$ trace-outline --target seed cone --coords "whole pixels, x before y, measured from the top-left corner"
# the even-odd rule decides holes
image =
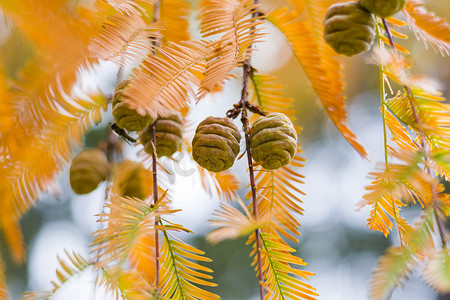
[[[105,155],[101,150],[97,149],[82,150],[72,161],[69,174],[70,185],[76,194],[86,194],[95,190],[100,182],[104,181],[107,177],[109,172],[109,165]]]
[[[208,117],[198,125],[195,135],[192,142],[192,152],[194,160],[201,166],[212,172],[220,172],[229,169],[234,163],[235,159],[238,154],[240,149],[239,145],[241,136],[237,127],[230,119],[217,117]]]
[[[360,53],[369,50],[375,36],[376,24],[374,19],[371,14],[364,9],[356,2],[347,2],[335,4],[329,7],[324,20],[324,40],[338,53],[348,56],[352,56]]]
[[[150,173],[141,163],[129,160],[125,160],[115,166],[114,175],[114,183],[113,190],[115,194],[122,196],[137,198],[143,200],[149,196],[152,190],[152,178]]]
[[[399,11],[404,7],[406,0],[360,0],[359,3],[362,7],[371,13],[380,17],[385,18],[389,17],[389,16],[393,15]]]
[[[128,105],[121,101],[121,99],[123,96],[123,90],[129,82],[128,81],[124,81],[116,87],[113,97],[112,102],[112,113],[116,123],[120,128],[129,130],[130,131],[139,131],[143,129],[153,122],[151,117],[147,115],[142,115],[137,112],[129,107]]]
[[[272,113],[268,115],[258,118],[255,122],[252,127],[250,138],[250,143],[252,158],[257,162],[263,161],[262,167],[268,170],[274,170],[288,164],[292,159],[296,152],[297,144],[297,135],[291,120],[283,114],[279,113]]]
[[[183,123],[181,114],[177,112],[165,117],[160,117],[157,119],[155,131],[156,135],[156,153],[158,157],[168,156],[169,157],[173,155],[177,151],[180,149],[183,141],[182,139],[183,129]],[[144,149],[147,153],[152,154],[152,127],[148,126],[140,135],[140,142],[144,145]]]

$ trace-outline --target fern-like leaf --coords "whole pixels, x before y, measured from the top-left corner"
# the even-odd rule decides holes
[[[10,119],[10,130],[2,135],[0,169],[7,171],[0,181],[0,190],[3,196],[2,228],[8,238],[14,257],[24,258],[24,252],[18,227],[19,217],[32,206],[40,191],[45,191],[56,172],[70,159],[74,145],[80,145],[83,135],[93,122],[101,121],[101,109],[107,101],[101,96],[74,95],[71,91],[77,79],[78,71],[89,69],[93,62],[85,57],[90,39],[95,35],[105,12],[100,10],[94,13],[76,4],[69,4],[75,6],[72,14],[68,14],[67,1],[39,1],[20,0],[11,2],[2,2],[2,9],[21,32],[36,54],[26,66],[10,90],[9,102],[15,110]]]
[[[374,276],[372,280],[371,299],[376,300],[384,300],[388,299],[393,289],[407,279],[407,277],[417,265],[418,261],[413,252],[407,247],[392,247],[387,250],[387,253],[380,258],[374,272]]]
[[[438,182],[418,166],[422,161],[422,155],[419,153],[408,158],[405,164],[389,164],[388,166],[380,165],[378,169],[380,171],[371,172],[370,175],[374,180],[369,187],[366,187],[367,192],[360,203],[361,207],[368,205],[373,206],[367,224],[370,229],[383,232],[386,237],[393,228],[393,224],[390,218],[396,221],[396,225],[403,240],[405,232],[411,228],[400,215],[400,210],[406,203],[419,201],[422,206],[428,206],[432,204],[435,196],[434,191],[440,190]],[[406,154],[396,157],[406,159]]]
[[[347,127],[347,113],[345,107],[345,98],[343,94],[344,86],[343,82],[342,67],[335,54],[331,48],[326,44],[323,38],[323,20],[328,7],[337,1],[309,1],[304,1],[304,9],[299,7],[300,12],[296,10],[278,9],[274,10],[267,16],[267,20],[277,27],[285,36],[289,43],[292,49],[294,54],[302,66],[325,110],[336,127],[358,153],[363,157],[367,157],[365,150],[357,141],[355,134]],[[307,13],[307,18],[304,17],[304,13]]]
[[[410,134],[402,123],[388,110],[386,113],[386,123],[392,135],[392,139],[400,149],[400,151],[408,151],[412,153],[416,153],[420,151],[418,146],[411,138]]]
[[[153,4],[157,1],[155,0],[100,0],[100,1],[107,3],[113,7],[118,12],[122,14],[129,15],[142,15],[146,13],[145,6],[146,5]]]
[[[416,125],[424,135],[430,145],[433,152],[441,150],[445,150],[450,151],[450,104],[442,103],[446,99],[431,94],[419,89],[413,89],[412,93],[414,97],[414,103],[417,107],[420,123]]]
[[[164,237],[161,253],[161,281],[162,285],[161,290],[163,297],[176,300],[193,299],[209,300],[220,299],[220,297],[197,286],[198,285],[212,287],[217,285],[210,282],[212,270],[193,261],[206,262],[212,261],[205,257],[203,252],[168,234],[166,230],[167,226],[162,226]]]
[[[141,69],[136,72],[129,85],[124,91],[124,102],[141,113],[150,115],[156,118],[157,114],[169,113],[170,111],[183,109],[189,101],[189,96],[195,96],[196,93],[191,85],[199,85],[199,81],[195,72],[203,73],[205,66],[205,58],[209,55],[210,51],[205,42],[187,41],[189,42],[172,43],[166,47],[160,48],[158,57],[150,56],[144,61]]]
[[[389,299],[389,296],[394,288],[406,280],[409,275],[423,258],[428,249],[433,248],[432,236],[433,220],[433,209],[428,208],[423,215],[422,220],[413,228],[408,229],[405,235],[405,245],[401,246],[388,248],[386,254],[380,258],[376,267],[373,273],[370,290],[371,299],[376,300],[382,300]]]
[[[203,0],[201,3],[201,32],[205,38],[218,34],[222,34],[221,38],[211,45],[216,49],[208,59],[208,64],[205,72],[205,76],[201,83],[200,97],[221,87],[227,78],[231,78],[230,72],[244,61],[250,54],[252,50],[250,46],[254,43],[259,41],[263,34],[258,31],[257,26],[263,23],[262,16],[253,16],[254,11],[259,7],[250,1],[228,0]]]
[[[143,257],[146,263],[150,267],[154,266],[154,255],[152,255],[154,247],[151,247],[154,243],[154,228],[155,218],[163,214],[169,214],[177,211],[164,209],[164,195],[162,195],[155,206],[151,206],[139,199],[125,198],[117,196],[113,196],[110,204],[105,204],[110,212],[102,215],[100,221],[109,224],[106,228],[98,230],[95,235],[91,251],[96,254],[97,261],[96,268],[102,268],[114,262],[116,265],[117,274],[120,274],[120,270],[131,254],[134,265],[139,265],[139,258]],[[144,243],[151,243],[149,245]]]
[[[161,7],[160,10],[160,20],[164,28],[163,33],[163,44],[167,44],[170,42],[178,42],[190,40],[189,23],[188,21],[190,9],[190,5],[189,1],[185,0],[165,0],[160,3]]]
[[[240,186],[240,182],[235,174],[228,170],[222,172],[216,173],[211,172],[199,166],[198,168],[200,175],[202,185],[206,192],[213,196],[217,194],[221,200],[229,202],[236,198],[236,194]]]
[[[158,41],[161,37],[158,32],[162,28],[154,24],[148,25],[142,17],[137,15],[128,16],[122,15],[115,15],[106,20],[95,39],[91,43],[90,50],[95,57],[111,61],[120,67],[129,64],[137,64],[141,62],[143,58],[152,53],[155,47],[152,41]]]
[[[263,284],[267,291],[264,300],[285,300],[289,299],[294,300],[301,299],[314,300],[318,295],[313,287],[301,280],[308,280],[310,276],[314,276],[313,273],[299,269],[298,267],[307,265],[301,258],[297,257],[292,254],[295,250],[287,245],[279,236],[264,232],[260,232],[261,248],[260,250],[262,263],[262,270],[264,282]],[[253,254],[255,255],[253,264],[257,264],[256,249],[256,243],[254,243],[255,236],[253,233],[248,243],[253,242]]]
[[[1,169],[6,171],[0,182],[0,190],[3,196],[3,206],[0,223],[15,256],[20,260],[24,258],[24,253],[19,226],[19,216],[34,205],[34,201],[38,198],[39,192],[45,190],[55,175],[66,162],[70,160],[75,145],[80,145],[85,132],[90,128],[91,124],[101,122],[101,112],[107,103],[105,98],[100,95],[84,96],[79,98],[72,97],[60,107],[63,112],[53,112],[48,120],[40,126],[44,126],[38,134],[29,135],[26,126],[21,127],[17,126],[2,140],[3,150],[2,156],[6,158],[1,161]],[[67,95],[60,95],[67,100]]]
[[[66,6],[68,1],[59,1],[45,0],[41,1],[25,0],[12,1],[2,2],[2,10],[7,15],[23,34],[27,40],[35,49],[38,58],[43,60],[47,63],[49,68],[57,69],[61,70],[75,61],[79,61],[80,56],[86,55],[86,48],[90,40],[96,33],[101,23],[101,19],[106,12],[99,10],[94,13],[78,5],[74,10],[77,13],[70,14]]]
[[[399,55],[395,55],[390,51],[384,51],[379,49],[374,52],[378,62],[384,66],[383,71],[387,77],[395,81],[400,84],[407,86],[408,90],[403,93],[399,93],[394,97],[385,102],[392,115],[402,123],[401,125],[388,115],[389,120],[387,124],[401,149],[413,151],[417,150],[419,145],[423,143],[430,150],[431,157],[442,158],[441,154],[450,151],[450,105],[443,103],[446,100],[441,96],[436,83],[424,77],[410,75],[405,70],[408,65],[404,61]],[[435,162],[437,166],[436,171],[438,175],[444,176],[448,176],[448,168],[446,162],[441,160]],[[409,130],[413,132],[413,135],[408,134]],[[401,130],[401,126],[406,127]],[[414,136],[418,136],[417,140]]]
[[[432,287],[441,293],[450,293],[450,250],[445,247],[443,249],[434,253],[430,259],[426,262],[425,267],[423,271],[426,282]]]
[[[300,156],[301,151],[299,147],[297,153],[289,165],[273,171],[268,171],[260,167],[255,168],[255,179],[257,190],[258,214],[262,216],[268,214],[273,215],[277,223],[282,224],[277,230],[284,236],[295,242],[299,242],[295,236],[299,235],[299,228],[300,224],[297,217],[303,213],[302,207],[300,206],[302,202],[300,198],[305,194],[297,187],[303,183],[304,176],[298,173],[297,169],[303,166],[305,159]],[[250,197],[249,193],[246,197]]]
[[[303,184],[303,176],[297,172],[298,167],[303,167],[304,159],[300,156],[302,148],[298,147],[297,152],[290,164],[274,171],[270,171],[266,170],[261,167],[255,167],[255,179],[257,187],[258,215],[272,215],[282,226],[278,228],[281,234],[294,241],[298,240],[291,234],[298,235],[300,224],[296,217],[304,212],[301,206],[302,201],[299,199],[305,194],[299,189],[299,185]],[[293,122],[295,118],[295,112],[292,106],[295,100],[283,96],[283,86],[276,83],[275,78],[270,76],[257,74],[252,74],[252,78],[253,95],[252,102],[260,106],[264,111],[271,112],[279,112],[287,115]],[[251,193],[247,193],[247,198],[251,197]]]
[[[52,281],[53,288],[51,290],[43,292],[42,291],[34,292],[29,292],[24,294],[24,300],[36,300],[49,299],[53,295],[68,281],[72,278],[88,270],[92,267],[92,264],[89,262],[79,254],[75,252],[71,253],[65,251],[66,256],[65,259],[58,257],[58,259],[60,266],[56,271],[57,280]]]
[[[409,0],[403,10],[409,25],[414,32],[417,38],[423,42],[426,47],[429,43],[434,50],[444,56],[450,54],[450,25],[443,19],[428,11],[421,1]]]
[[[117,275],[116,270],[102,269],[100,274],[97,278],[97,284],[104,287],[114,295],[116,295],[116,299],[120,296],[124,300],[140,300],[157,299],[155,296],[156,292],[154,288],[148,282],[146,278],[142,276],[134,270],[128,270],[122,269],[119,275]]]
[[[286,115],[293,121],[295,120],[295,111],[292,106],[294,101],[292,98],[288,98],[284,96],[284,86],[276,82],[276,78],[271,76],[260,74],[252,74],[251,78],[253,91],[253,97],[252,102],[262,107],[264,111],[273,112],[278,112],[282,113]]]
[[[208,240],[213,243],[217,243],[227,239],[233,239],[244,236],[248,236],[256,230],[260,228],[266,228],[271,227],[278,228],[278,225],[273,222],[272,216],[267,214],[255,220],[241,199],[237,198],[236,199],[244,213],[228,204],[222,202],[219,210],[215,212],[215,218],[209,221],[211,225],[217,228],[210,232],[207,237]]]
[[[91,126],[92,123],[99,123],[101,120],[101,111],[106,108],[107,102],[104,96],[98,94],[89,96],[85,95],[82,97],[73,97],[62,106],[62,112],[54,113],[50,122],[46,123],[47,127],[41,131],[39,136],[30,137],[27,141],[27,147],[19,150],[20,144],[8,144],[12,152],[14,148],[14,168],[8,177],[9,189],[12,187],[13,196],[18,208],[23,212],[27,211],[33,204],[33,202],[37,197],[39,191],[44,189],[63,164],[71,159],[73,146],[81,144],[81,140],[86,132]],[[68,95],[60,95],[64,98]],[[24,141],[16,141],[21,143]]]

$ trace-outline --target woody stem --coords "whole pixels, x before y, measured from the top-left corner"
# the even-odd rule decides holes
[[[253,167],[253,163],[251,155],[247,112],[246,102],[247,96],[247,85],[251,70],[251,66],[246,62],[243,67],[244,72],[243,83],[243,87],[241,97],[242,110],[241,119],[243,125],[243,129],[245,134],[245,138],[247,157],[249,169],[250,184],[251,188],[252,199],[253,215],[255,219],[258,219],[258,211],[256,193],[256,187]],[[264,299],[264,292],[262,284],[263,280],[262,271],[262,265],[260,249],[261,249],[260,230],[256,228],[255,234],[257,257],[259,286],[260,298],[262,300]]]
[[[157,120],[151,125],[152,139],[152,158],[153,180],[153,204],[155,205],[158,200],[158,195],[157,172],[157,167],[156,144],[156,126]],[[158,294],[159,292],[160,277],[159,250],[159,231],[156,227],[159,222],[159,217],[155,217],[155,233],[154,232],[155,238],[155,273],[156,271],[155,278],[155,284]]]
[[[152,159],[153,181],[153,204],[155,205],[158,200],[157,168],[156,142],[156,126],[157,120],[155,120],[151,126],[152,138]],[[154,232],[155,246],[155,280],[156,294],[160,294],[160,265],[159,258],[160,254],[159,235],[159,231],[157,227],[160,220],[159,217],[155,217],[155,221],[154,224],[155,228]],[[160,8],[161,0],[159,0],[154,4],[153,15],[153,22],[158,22],[160,15]],[[154,47],[154,54],[156,57],[156,47],[158,46],[158,42],[154,39],[152,43]]]
[[[247,110],[248,87],[249,81],[253,71],[252,69],[250,56],[244,61],[243,68],[243,83],[241,97],[240,102],[242,106],[241,115],[241,121],[243,125],[243,129],[245,134],[245,138],[247,157],[249,169],[250,184],[251,188],[252,199],[253,215],[255,219],[258,219],[258,210],[256,194],[256,188],[252,157],[251,158],[251,153],[249,137],[249,128]],[[259,288],[260,300],[264,300],[263,277],[262,270],[261,249],[261,245],[260,230],[256,228],[255,233],[255,237],[257,257],[258,276],[259,282]],[[259,12],[255,10],[252,17],[258,17]],[[258,4],[259,0],[254,0],[253,3]]]

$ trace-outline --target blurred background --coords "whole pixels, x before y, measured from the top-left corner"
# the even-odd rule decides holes
[[[304,216],[300,218],[302,235],[299,244],[292,245],[309,265],[306,269],[316,274],[310,282],[318,291],[320,300],[368,300],[368,283],[378,258],[390,244],[399,244],[395,233],[386,239],[381,233],[371,231],[365,226],[368,210],[356,211],[356,206],[369,182],[367,175],[377,162],[383,160],[382,124],[379,108],[379,75],[377,67],[367,63],[371,52],[344,59],[348,101],[349,124],[369,153],[370,161],[364,161],[347,143],[327,118],[302,70],[282,36],[274,28],[267,26],[264,30],[269,33],[265,42],[258,44],[252,63],[260,73],[276,76],[286,87],[286,95],[295,99],[295,107],[298,113],[296,124],[303,128],[299,140],[307,162],[301,173],[305,176],[305,184],[300,188],[307,194],[303,199]],[[77,196],[70,189],[68,178],[68,165],[58,176],[50,194],[43,194],[36,207],[23,217],[22,224],[28,248],[28,261],[22,266],[13,265],[6,249],[2,249],[7,265],[7,279],[14,299],[19,299],[22,291],[49,289],[58,265],[57,256],[64,256],[64,249],[77,251],[87,256],[92,232],[98,229],[95,215],[101,212],[105,186],[101,185],[97,190],[85,196]],[[183,209],[176,216],[176,221],[195,232],[181,237],[201,249],[214,261],[208,266],[214,269],[215,282],[220,286],[213,290],[225,300],[258,300],[257,279],[250,265],[250,248],[245,246],[245,240],[226,241],[217,246],[206,243],[204,236],[212,229],[207,221],[218,206],[218,199],[212,199],[203,191],[198,174],[188,157],[180,157],[182,169],[174,170],[177,175],[173,180],[174,207]],[[411,57],[415,62],[414,73],[430,75],[441,83],[443,93],[449,100],[450,59],[442,57],[416,40],[411,32],[407,31],[410,39],[400,43],[412,53]],[[189,115],[195,125],[209,115],[222,116],[240,97],[240,78],[229,82],[223,91],[203,99]],[[86,274],[66,286],[54,299],[111,299],[110,295],[99,289],[93,291],[93,274]],[[438,296],[414,273],[404,286],[393,293],[391,300],[413,300],[450,299],[444,295]],[[112,94],[118,69],[113,64],[105,63],[98,66],[96,74],[86,74],[81,87],[97,82],[105,94]],[[20,36],[13,31],[1,36],[0,53],[4,61],[22,60],[33,51],[22,46],[20,51],[13,45],[23,43]],[[85,143],[87,147],[96,145],[106,134],[110,120],[107,116],[103,123],[93,129],[88,135]],[[428,8],[450,20],[450,1],[427,1]],[[245,163],[242,159],[233,168],[243,184],[239,195],[244,196],[248,182]],[[412,222],[420,213],[419,209],[412,207],[403,209],[403,215]],[[136,157],[136,151],[125,145],[125,152],[130,158]],[[272,6],[277,1],[268,1]]]

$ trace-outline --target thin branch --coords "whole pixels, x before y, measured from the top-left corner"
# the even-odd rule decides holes
[[[416,107],[414,103],[415,99],[410,87],[405,85],[404,88],[406,90],[411,108],[414,116],[415,121],[417,125],[417,130],[421,140],[420,147],[421,147],[425,157],[425,169],[430,176],[433,176],[430,168],[428,162],[430,159],[430,155],[427,147],[425,142],[426,140],[426,136],[423,131],[422,126]],[[430,183],[431,189],[432,189],[434,213],[436,218],[437,225],[443,248],[446,248],[447,244],[447,238],[443,229],[442,221],[438,214],[438,201],[436,195],[435,187]],[[394,42],[387,23],[385,19],[382,19],[382,21],[392,49],[396,50]]]
[[[245,136],[246,148],[249,171],[250,182],[252,198],[253,215],[255,219],[258,219],[258,214],[255,179],[251,154],[249,135],[249,125],[248,120],[247,109],[248,88],[249,80],[252,76],[253,70],[251,64],[251,59],[250,57],[245,60],[243,67],[243,79],[241,96],[240,103],[242,107],[241,114],[241,119]],[[260,299],[264,300],[263,277],[262,270],[261,249],[261,245],[260,230],[256,228],[255,232],[255,236],[257,256],[258,271],[259,287]],[[259,12],[255,10],[252,15],[253,18],[256,18],[259,14]],[[253,0],[253,4],[258,4],[259,0]]]
[[[157,167],[156,142],[156,128],[157,118],[151,126],[152,132],[152,158],[153,180],[153,205],[156,205],[158,198]],[[155,241],[155,280],[156,294],[159,295],[160,293],[160,264],[159,260],[160,254],[159,235],[159,231],[157,228],[160,218],[156,215],[154,224],[155,226],[155,231],[154,235]],[[153,15],[153,22],[158,22],[160,15],[160,8],[161,0],[159,0],[154,4]],[[156,57],[158,44],[157,40],[153,40],[152,43],[155,47],[154,48],[154,55]]]
[[[153,180],[153,205],[155,205],[158,200],[158,196],[157,173],[157,166],[156,143],[156,126],[157,120],[151,125],[152,131],[152,158]],[[159,217],[155,217],[155,258],[156,256],[155,265],[155,284],[157,292],[159,294],[160,274],[160,270],[159,255],[160,257],[159,248],[159,231],[157,228],[159,221]]]

